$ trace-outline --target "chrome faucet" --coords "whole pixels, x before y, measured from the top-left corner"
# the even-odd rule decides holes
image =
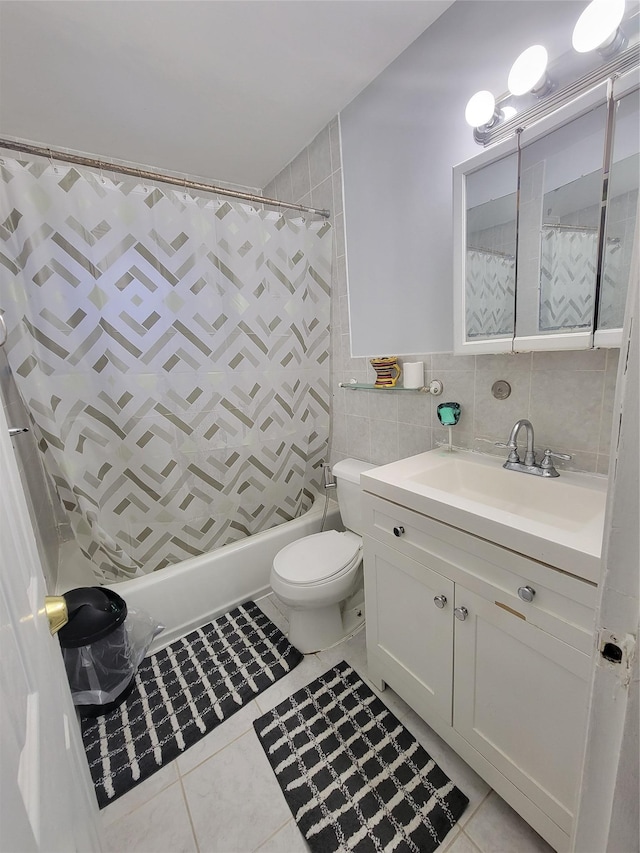
[[[535,457],[533,424],[525,418],[517,420],[512,429],[507,443],[496,442],[494,446],[507,448],[510,450],[507,460],[502,467],[506,469],[546,477],[558,477],[559,473],[554,466],[551,457],[562,459],[566,461],[571,459],[571,455],[552,452],[549,448],[545,450],[542,462],[538,464]],[[517,443],[517,436],[522,427],[526,429],[527,445],[524,462],[520,460]]]

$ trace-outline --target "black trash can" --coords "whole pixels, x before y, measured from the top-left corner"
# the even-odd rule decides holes
[[[130,692],[134,684],[135,668],[132,662],[125,623],[127,608],[125,601],[112,590],[102,587],[84,587],[68,591],[64,594],[68,612],[68,623],[58,632],[66,669],[74,702],[81,716],[92,717],[107,713],[119,705]]]

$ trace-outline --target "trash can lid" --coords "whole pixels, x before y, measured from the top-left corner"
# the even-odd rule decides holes
[[[64,593],[67,606],[69,622],[58,632],[62,648],[76,648],[90,644],[107,636],[123,623],[127,613],[126,601],[110,589],[96,586],[77,588]]]

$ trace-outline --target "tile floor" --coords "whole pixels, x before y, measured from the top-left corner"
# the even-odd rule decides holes
[[[364,630],[329,651],[307,656],[299,666],[171,763],[102,811],[104,853],[233,853],[304,853],[309,849],[293,819],[253,729],[251,721],[344,658],[363,677],[367,677],[365,634]],[[449,853],[552,853],[551,848],[389,688],[381,695],[386,703],[470,800],[467,810],[438,850]],[[275,606],[272,595],[256,602],[281,629],[286,630],[286,616]]]

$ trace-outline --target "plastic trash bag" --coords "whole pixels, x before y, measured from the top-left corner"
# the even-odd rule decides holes
[[[107,635],[86,645],[73,648],[61,648],[74,703],[78,706],[103,706],[103,712],[107,710],[105,706],[118,704],[117,700],[123,701],[128,690],[132,687],[135,674],[153,641],[165,628],[144,611],[129,609],[123,622]]]

